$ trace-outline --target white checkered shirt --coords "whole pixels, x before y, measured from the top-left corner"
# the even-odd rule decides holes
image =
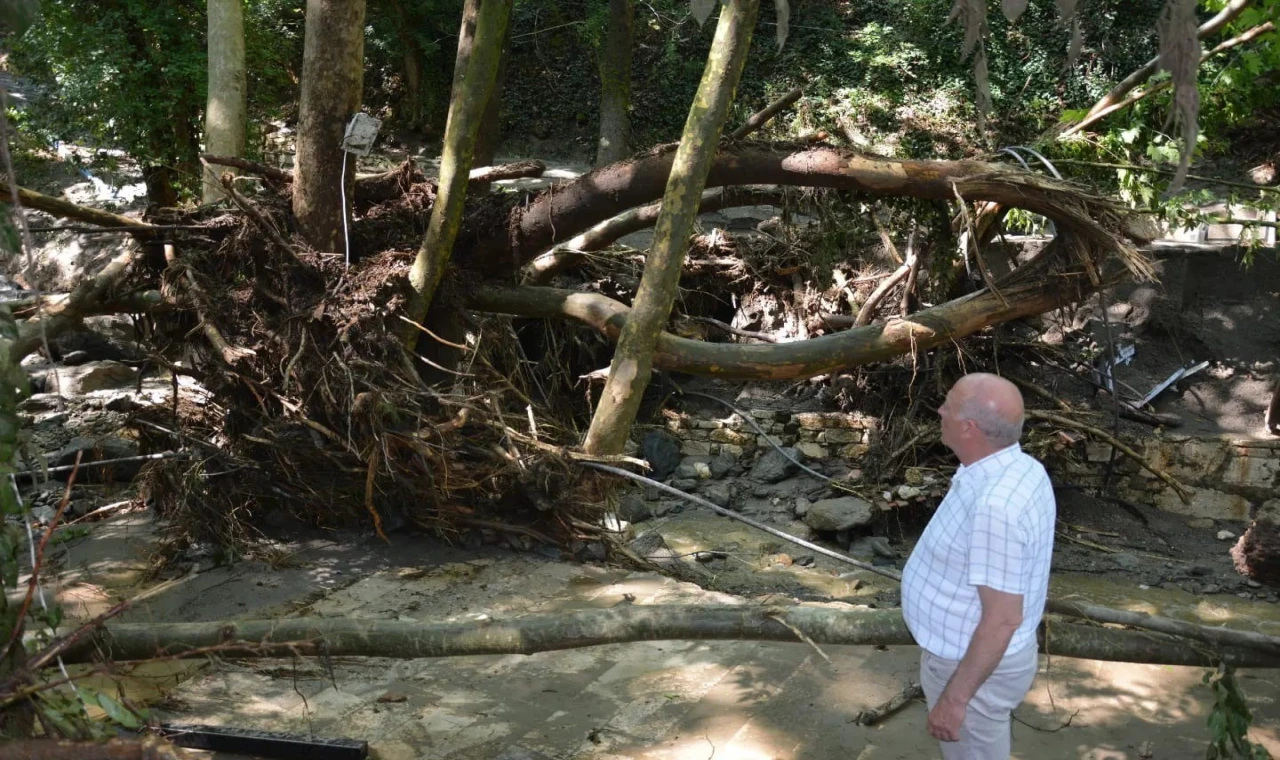
[[[921,536],[903,571],[902,604],[905,620],[919,646],[935,656],[953,660],[963,659],[983,611],[977,591],[979,585],[1023,597],[1023,621],[1008,644],[1007,653],[1014,653],[1035,642],[1035,634],[1044,610],[1053,546],[1057,504],[1045,467],[1015,444],[957,470],[948,493]]]

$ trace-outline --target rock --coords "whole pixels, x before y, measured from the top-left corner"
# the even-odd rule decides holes
[[[732,454],[723,451],[712,459],[708,466],[712,478],[717,479],[721,479],[727,475],[736,463],[736,459]]]
[[[717,506],[728,508],[731,503],[733,494],[731,485],[723,482],[714,482],[707,485],[702,491],[703,497]]]
[[[888,543],[886,538],[878,536],[862,536],[852,542],[849,546],[849,553],[856,558],[867,559],[872,559],[876,557],[881,557],[889,559],[897,559],[897,554]]]
[[[1193,529],[1208,530],[1214,528],[1214,521],[1210,518],[1200,517],[1202,518],[1192,518],[1187,521],[1187,526]]]
[[[48,525],[56,515],[56,508],[49,506],[33,507],[30,512],[33,522],[40,525]]]
[[[803,518],[807,514],[812,505],[811,501],[805,497],[798,497],[795,504],[794,510],[795,516]]]
[[[749,474],[750,478],[762,483],[775,483],[794,475],[798,469],[797,461],[802,462],[804,455],[793,447],[780,450],[771,448],[756,461]]]
[[[648,462],[651,468],[649,476],[653,479],[661,481],[666,480],[679,466],[681,458],[681,443],[672,436],[660,431],[648,431],[642,439],[640,450],[640,456]]]
[[[781,529],[790,535],[803,540],[810,541],[815,538],[815,532],[805,522],[798,520],[794,520]]]
[[[1217,540],[1229,540],[1235,538],[1235,534],[1230,531],[1226,530],[1221,530],[1216,534]]]
[[[65,397],[70,397],[101,390],[125,388],[135,385],[137,381],[137,373],[133,368],[115,361],[96,361],[73,367],[60,368],[56,373],[50,372],[47,376],[48,389]]]
[[[84,467],[85,463],[139,456],[139,449],[136,441],[112,437],[92,438],[76,437],[54,455],[49,462],[50,466],[69,466],[75,464],[77,452],[81,452],[81,468],[77,473],[77,482],[88,483],[127,482],[136,477],[142,465],[143,461],[123,462],[102,466]],[[66,481],[70,476],[71,470],[51,474],[53,478]]]
[[[1201,588],[1201,593],[1208,595],[1211,594],[1216,594],[1221,592],[1221,587],[1216,584],[1207,584]]]
[[[802,555],[794,558],[794,564],[801,567],[811,567],[815,565],[816,561],[815,557],[812,555]]]
[[[685,492],[692,492],[698,485],[698,480],[691,478],[678,478],[670,481],[671,488],[672,487]]]
[[[693,479],[695,480],[699,478],[698,470],[692,464],[681,464],[675,469],[674,477],[684,480]]]
[[[139,360],[146,357],[145,351],[140,349],[132,334],[133,328],[127,317],[109,315],[85,318],[83,328],[64,332],[50,339],[50,347],[53,351],[54,357],[69,365],[68,358],[83,355],[85,361]]]
[[[697,462],[693,465],[697,477],[701,479],[711,479],[711,473],[709,465],[704,462]]]
[[[846,496],[829,499],[824,499],[814,503],[804,517],[804,522],[816,530],[833,532],[864,525],[872,521],[873,507],[869,501],[853,496]]]
[[[897,489],[897,494],[900,499],[913,499],[921,495],[921,489],[910,485],[902,485]]]
[[[1130,571],[1136,571],[1140,566],[1140,559],[1134,555],[1126,553],[1118,553],[1111,556],[1111,559],[1118,569]]]
[[[1250,579],[1247,582],[1247,586],[1251,588],[1260,588],[1263,586],[1260,582]]]
[[[1198,576],[1200,577],[1212,575],[1212,569],[1203,565],[1193,565],[1188,570],[1188,574],[1192,576]]]
[[[61,363],[65,366],[76,366],[84,364],[92,360],[90,353],[83,350],[76,350],[63,355]]]

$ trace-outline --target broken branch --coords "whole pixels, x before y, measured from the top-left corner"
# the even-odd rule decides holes
[[[803,86],[797,86],[781,96],[761,110],[752,115],[737,129],[729,135],[729,140],[740,140],[758,130],[779,113],[799,100],[803,93]]]

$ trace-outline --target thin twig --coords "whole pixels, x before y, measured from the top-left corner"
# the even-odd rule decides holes
[[[777,338],[766,333],[750,331],[736,327],[722,321],[710,317],[700,316],[687,317],[693,321],[711,325],[731,334],[742,337],[755,339],[769,343],[778,343]]]

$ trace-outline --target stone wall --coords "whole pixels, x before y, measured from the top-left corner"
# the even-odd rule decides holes
[[[1118,496],[1190,517],[1249,521],[1259,505],[1280,493],[1280,440],[1247,439],[1232,437],[1199,437],[1164,434],[1150,437],[1134,446],[1136,452],[1186,486],[1192,494],[1185,504],[1171,486],[1127,456],[1116,454],[1110,484]],[[778,445],[795,447],[811,460],[828,460],[856,469],[862,456],[879,441],[881,430],[878,419],[854,413],[824,412],[793,412],[783,409],[752,408],[744,410]],[[767,439],[739,414],[690,414],[666,409],[666,426],[681,442],[684,456],[715,456],[725,451],[747,466],[768,444]],[[1083,438],[1063,460],[1049,463],[1056,480],[1081,485],[1101,484],[1111,455],[1111,445]]]
[[[792,412],[776,409],[751,409],[744,410],[771,439],[780,446],[798,448],[807,458],[822,460],[835,456],[850,460],[860,459],[878,439],[879,424],[877,419],[861,415],[835,412]],[[753,456],[759,447],[769,448],[768,439],[736,412],[722,417],[706,415],[696,416],[665,409],[666,427],[682,441],[682,453],[688,456],[713,456],[725,452],[739,458]]]

